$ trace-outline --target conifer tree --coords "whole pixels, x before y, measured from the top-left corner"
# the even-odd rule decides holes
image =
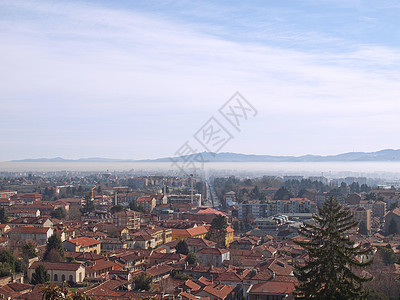
[[[370,254],[371,248],[362,248],[361,244],[357,245],[346,234],[347,230],[357,227],[358,223],[348,211],[344,209],[332,196],[324,202],[322,207],[318,207],[318,214],[313,216],[315,224],[304,223],[299,228],[299,234],[307,239],[304,241],[296,241],[296,243],[304,248],[308,253],[309,257],[303,264],[295,266],[295,275],[299,281],[295,294],[297,299],[365,299],[366,293],[362,288],[363,283],[372,279],[371,277],[364,277],[355,273],[353,269],[365,267],[372,262],[363,263],[356,259],[363,254]]]

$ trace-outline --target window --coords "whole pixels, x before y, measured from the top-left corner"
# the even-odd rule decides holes
[[[64,283],[65,280],[65,276],[66,275],[62,274],[61,278]]]
[[[73,281],[73,276],[71,274],[69,277],[69,281]]]
[[[82,273],[79,273],[79,282],[83,281],[82,280]]]
[[[56,274],[54,274],[54,281],[58,281],[58,275]]]

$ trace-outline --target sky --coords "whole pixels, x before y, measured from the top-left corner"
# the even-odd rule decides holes
[[[326,0],[278,1],[37,1],[0,0],[0,161],[29,158],[52,157],[76,158],[95,157],[138,159],[174,156],[187,141],[198,153],[206,149],[193,137],[213,116],[231,137],[218,151],[225,152],[278,155],[333,154],[356,151],[371,151],[400,148],[400,109],[399,105],[400,93],[400,4],[396,1]],[[239,132],[218,111],[238,91],[257,112],[241,119]]]

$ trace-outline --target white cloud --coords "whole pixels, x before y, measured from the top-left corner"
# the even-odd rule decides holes
[[[0,131],[0,137],[8,137],[9,148],[17,147],[17,142],[29,135],[32,128],[42,133],[33,135],[38,139],[46,139],[57,131],[64,132],[64,138],[74,144],[98,141],[99,136],[109,137],[121,143],[126,151],[118,150],[118,155],[135,153],[142,158],[147,148],[156,147],[160,156],[169,155],[188,138],[238,89],[260,110],[259,118],[249,125],[249,131],[237,136],[238,144],[226,150],[238,152],[272,153],[332,152],[320,143],[329,137],[341,145],[336,147],[345,151],[353,136],[343,137],[346,130],[355,126],[362,132],[384,132],[388,139],[400,129],[400,125],[394,124],[388,129],[388,121],[400,113],[397,100],[400,95],[398,63],[400,52],[395,48],[366,45],[349,45],[351,51],[339,52],[333,50],[311,51],[293,48],[272,46],[265,43],[242,42],[225,39],[200,30],[208,27],[198,26],[136,11],[125,11],[67,2],[11,2],[2,5],[16,12],[17,18],[9,16],[0,22],[2,46],[0,50],[0,103],[5,119],[0,121],[9,132]],[[65,156],[101,156],[103,152],[113,157],[112,147],[106,145],[99,149],[69,149]],[[246,148],[263,133],[271,134],[275,144],[257,144],[258,149]],[[281,33],[285,38],[291,34],[299,39],[318,38],[313,33]],[[158,146],[159,138],[169,135],[169,149]],[[18,116],[18,128],[26,128],[25,132],[8,126]],[[375,147],[373,141],[357,141],[365,148]],[[301,143],[313,137],[311,141],[295,149],[289,147],[291,143]],[[54,146],[55,155],[62,154],[63,148]],[[261,129],[275,126],[277,134]],[[50,125],[52,134],[43,129]],[[298,122],[293,136],[293,122]],[[134,148],[139,142],[143,145],[140,149]],[[374,148],[385,148],[386,144],[379,145]],[[286,131],[292,140],[285,138]],[[281,38],[277,31],[275,39]]]

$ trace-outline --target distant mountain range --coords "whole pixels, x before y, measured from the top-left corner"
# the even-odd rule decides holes
[[[335,155],[322,156],[318,155],[290,156],[255,155],[249,154],[227,153],[229,152],[218,153],[204,152],[200,153],[204,161],[211,162],[340,162],[373,161],[400,161],[400,150],[385,149],[377,152],[352,152]],[[14,162],[171,162],[170,158],[148,159],[144,160],[122,159],[114,159],[94,157],[90,158],[70,159],[66,159],[59,157],[54,158],[42,158],[34,159],[12,160]],[[174,160],[179,161],[187,161],[195,158],[193,154],[187,156],[175,157]]]

